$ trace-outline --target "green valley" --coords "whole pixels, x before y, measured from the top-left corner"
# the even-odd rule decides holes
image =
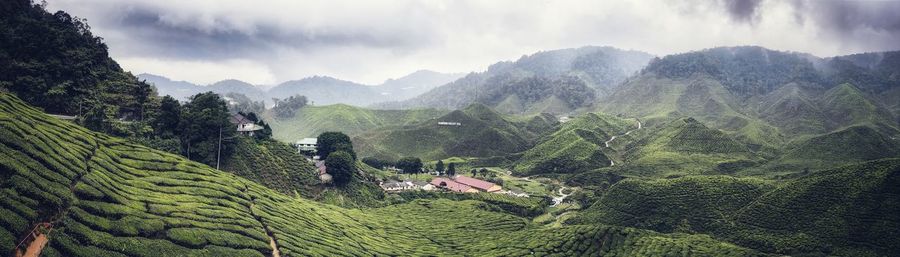
[[[0,2],[0,257],[314,256],[900,256],[900,61],[898,1],[620,1],[319,1],[65,1],[7,0]]]

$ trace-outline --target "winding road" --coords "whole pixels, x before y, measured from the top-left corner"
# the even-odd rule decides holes
[[[571,190],[568,194],[564,194],[563,191],[564,189],[568,189],[568,187],[562,186],[558,191],[558,193],[560,196],[552,198],[552,203],[550,206],[550,207],[554,207],[559,205],[559,204],[563,202],[563,200],[572,194],[576,190]]]
[[[605,146],[605,147],[610,148],[610,146],[609,144],[618,137],[621,136],[628,135],[634,131],[642,128],[642,123],[640,122],[641,121],[636,119],[637,121],[637,125],[638,125],[636,129],[634,129],[627,131],[623,134],[619,135],[615,135],[613,136],[608,140],[604,142]],[[616,164],[615,163],[611,158],[610,160],[610,166],[614,166]]]

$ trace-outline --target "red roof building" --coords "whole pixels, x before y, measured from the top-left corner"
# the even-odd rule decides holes
[[[473,178],[460,175],[458,175],[453,178],[457,182],[477,189],[481,191],[490,192],[496,192],[502,190],[502,187],[493,183]]]
[[[433,186],[440,188],[444,188],[454,192],[469,193],[478,192],[478,190],[466,185],[446,178],[436,177],[430,182]]]

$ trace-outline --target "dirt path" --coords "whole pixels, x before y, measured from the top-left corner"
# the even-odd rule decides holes
[[[573,190],[567,194],[563,194],[563,190],[568,188],[566,187],[561,187],[558,191],[558,193],[560,196],[552,198],[552,203],[550,206],[550,207],[554,207],[560,204],[563,200],[575,192]]]
[[[280,257],[280,251],[279,251],[276,243],[273,237],[270,237],[270,246],[271,246],[273,250],[272,255],[274,257]]]
[[[609,140],[605,141],[604,144],[606,148],[610,148],[609,144],[617,138],[617,137],[631,134],[634,131],[638,130],[642,128],[642,124],[639,119],[638,121],[637,119],[637,128],[625,132],[624,134],[611,136]],[[610,166],[615,166],[615,162],[611,159],[610,160]]]
[[[261,224],[263,228],[270,240],[270,245],[272,248],[272,257],[280,257],[280,251],[278,250],[278,246],[273,232],[269,228],[263,221],[261,217],[256,214],[254,210],[255,208],[255,199],[251,199],[251,204],[250,202],[249,210],[252,216]],[[246,187],[245,190],[246,192]]]
[[[41,234],[36,236],[34,240],[29,244],[24,253],[23,257],[38,257],[49,240],[49,238],[45,234]]]

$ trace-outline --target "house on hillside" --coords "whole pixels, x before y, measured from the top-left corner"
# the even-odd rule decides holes
[[[436,177],[432,180],[430,184],[437,188],[442,188],[450,191],[464,193],[476,193],[480,191],[467,185],[466,185],[447,178]]]
[[[256,131],[263,130],[263,127],[248,119],[244,116],[240,114],[235,114],[230,117],[229,121],[233,124],[237,126],[236,131],[240,134],[246,136],[253,136]]]
[[[317,142],[317,138],[304,138],[296,142],[297,147],[299,152],[315,153],[316,152]]]
[[[502,190],[502,187],[493,183],[461,175],[457,175],[452,179],[457,182],[471,187],[484,192],[498,192]]]

